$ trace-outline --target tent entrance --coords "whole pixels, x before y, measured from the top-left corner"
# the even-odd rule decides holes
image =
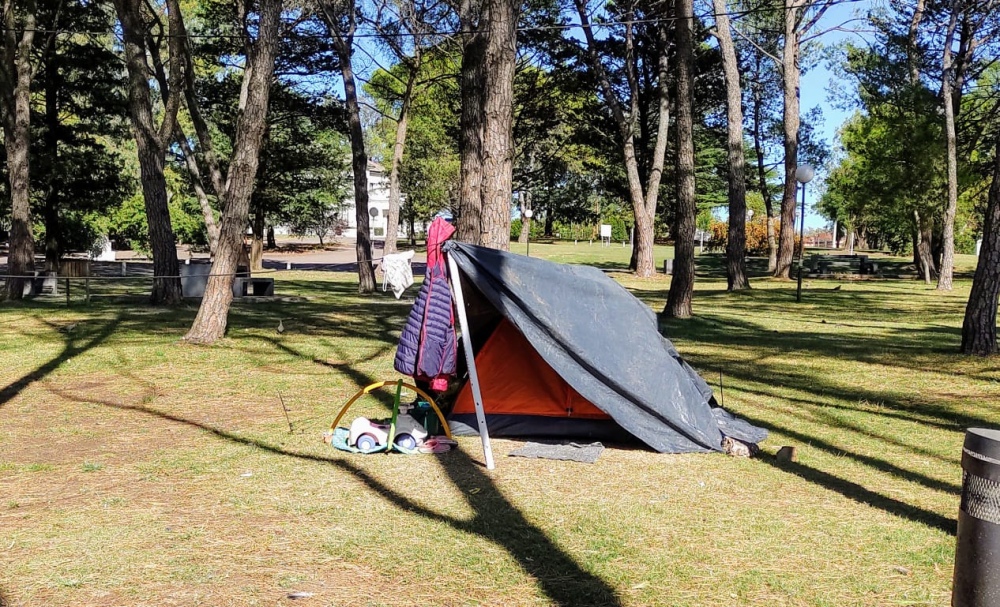
[[[610,416],[588,401],[578,393],[546,363],[520,332],[506,319],[502,319],[475,357],[482,392],[484,408],[487,415],[514,415],[611,421]],[[475,415],[471,384],[467,381],[459,393],[452,411],[452,415]]]
[[[545,362],[535,349],[510,321],[502,319],[475,355],[486,421],[491,436],[572,438],[630,443],[635,442],[635,437],[623,429],[607,414],[582,396]],[[460,435],[478,435],[472,381],[467,381],[457,395],[453,409],[448,417],[453,433]]]

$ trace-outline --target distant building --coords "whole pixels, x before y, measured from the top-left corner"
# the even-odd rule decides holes
[[[833,238],[833,233],[830,231],[814,231],[805,235],[805,247],[824,248],[834,248],[835,244]]]
[[[367,172],[369,203],[369,222],[370,234],[378,240],[384,237],[388,219],[389,207],[389,178],[388,171],[378,162],[369,159]],[[346,200],[341,216],[345,222],[346,226],[343,230],[342,235],[349,238],[355,238],[357,234],[356,208],[353,196]],[[398,229],[398,237],[408,236],[407,227],[401,219]],[[370,213],[373,208],[376,212],[375,217]],[[401,194],[401,202],[405,200],[405,195]]]

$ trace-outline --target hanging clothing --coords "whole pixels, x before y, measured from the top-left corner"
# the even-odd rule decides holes
[[[395,369],[401,373],[422,380],[430,381],[434,390],[443,390],[447,385],[447,379],[456,374],[457,344],[454,326],[454,313],[444,256],[440,248],[455,231],[454,227],[442,218],[433,220],[428,232],[427,268],[424,282],[412,307],[400,338],[394,363]]]
[[[411,265],[411,261],[414,255],[414,250],[385,255],[382,259],[380,266],[383,274],[383,291],[392,290],[396,298],[399,299],[405,290],[414,283]]]

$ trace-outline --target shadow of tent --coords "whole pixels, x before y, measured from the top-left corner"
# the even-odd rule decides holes
[[[551,540],[543,530],[534,525],[506,498],[476,462],[459,449],[439,460],[450,481],[462,492],[474,514],[471,519],[462,519],[439,513],[424,507],[388,487],[359,468],[342,458],[332,458],[287,450],[260,440],[236,435],[209,425],[143,406],[98,399],[78,397],[67,391],[48,386],[49,392],[72,402],[96,404],[120,410],[136,412],[197,428],[221,439],[257,448],[278,455],[330,465],[358,478],[376,495],[403,511],[444,523],[461,532],[479,536],[505,550],[517,561],[524,572],[537,580],[540,589],[553,603],[562,607],[620,607],[622,603],[615,590],[603,580],[585,569]]]

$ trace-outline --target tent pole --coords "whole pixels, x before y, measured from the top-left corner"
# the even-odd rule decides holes
[[[484,410],[481,391],[468,322],[459,271],[456,263],[450,256],[447,256],[453,294],[458,312],[464,350],[467,363],[474,401],[478,425],[483,447],[484,455],[487,469],[492,470],[495,466]]]

